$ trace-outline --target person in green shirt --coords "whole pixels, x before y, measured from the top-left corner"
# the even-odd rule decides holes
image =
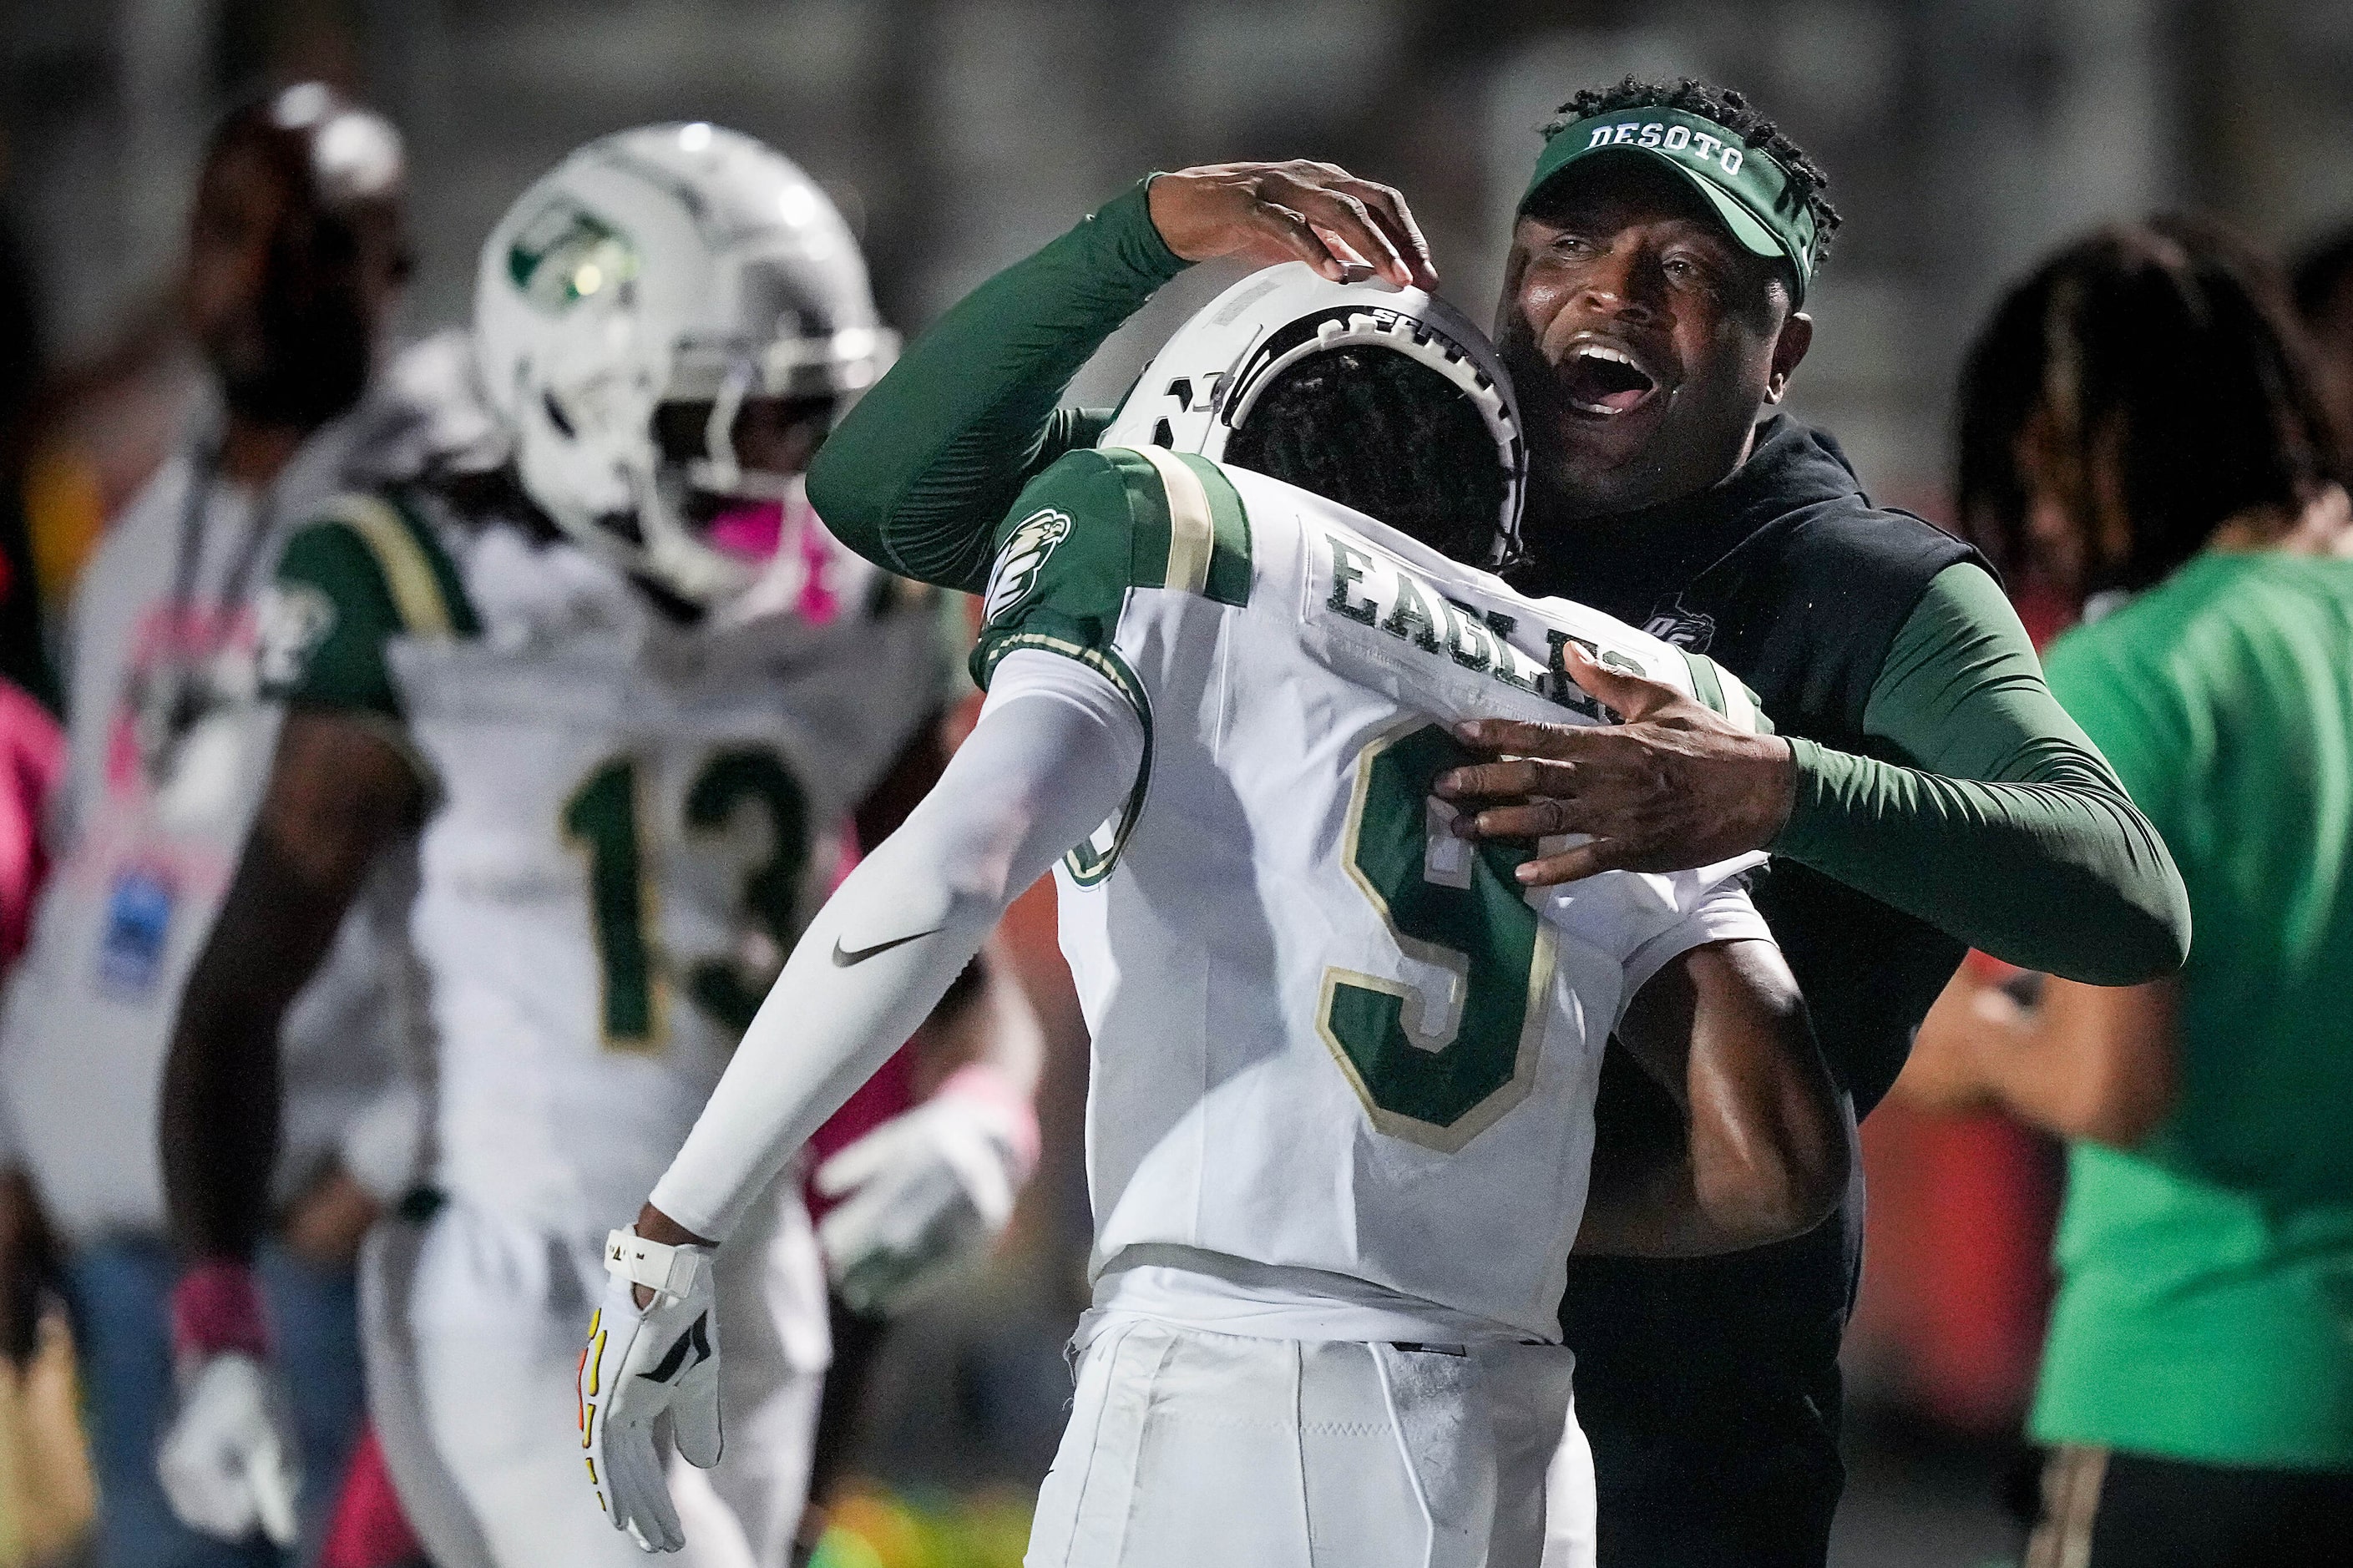
[[[2166,219],[2104,231],[2061,253],[2008,297],[1970,358],[1964,388],[1961,487],[1965,507],[2007,562],[2088,609],[2049,654],[2049,680],[2169,843],[2189,890],[2199,942],[2180,976],[2116,989],[2049,980],[2032,1008],[1963,973],[1924,1026],[1900,1092],[1925,1105],[1998,1104],[2069,1141],[2069,1185],[2056,1247],[2061,1280],[2031,1424],[2054,1448],[2029,1564],[2093,1568],[2343,1563],[2353,1550],[2353,1047],[2344,1023],[2353,966],[2353,578],[2347,495],[2331,479],[2337,440],[2275,276],[2224,234]]]
[[[1733,668],[1761,697],[1778,735],[1743,737],[1666,695],[1577,665],[1577,680],[1641,722],[1579,731],[1516,725],[1504,741],[1536,762],[1470,771],[1476,827],[1506,838],[1584,831],[1605,844],[1539,860],[1538,877],[1557,882],[1615,862],[1662,871],[1768,847],[1777,859],[1755,897],[1792,962],[1831,1068],[1859,1119],[1896,1079],[1915,1029],[1968,946],[2093,984],[2132,984],[2178,969],[2190,935],[2181,886],[2159,838],[2048,689],[2019,620],[1977,552],[1916,518],[1873,504],[1831,437],[1779,412],[1812,337],[1805,301],[1838,221],[1819,167],[1742,94],[1705,84],[1627,82],[1575,95],[1546,132],[1514,221],[1495,334],[1528,418],[1530,480],[1516,588],[1588,603]],[[904,576],[978,592],[995,530],[1029,478],[1103,433],[1109,411],[1058,406],[1073,373],[1158,288],[1199,260],[1304,261],[1335,278],[1353,256],[1394,283],[1436,284],[1430,258],[1399,193],[1325,163],[1213,164],[1152,176],[977,289],[923,334],[831,436],[807,477],[810,500],[845,543]],[[1839,1215],[1802,1237],[1717,1258],[1575,1258],[1562,1312],[1599,1485],[1600,1568],[1820,1568],[1841,1490],[1839,1344],[1860,1266],[1861,1183]],[[1603,1148],[1652,1149],[1672,1136],[1676,1110],[1611,1052],[1598,1112]]]

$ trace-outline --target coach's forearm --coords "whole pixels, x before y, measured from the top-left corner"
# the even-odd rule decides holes
[[[1102,417],[1055,406],[1069,381],[1107,337],[1187,264],[1169,251],[1153,225],[1141,183],[1038,252],[989,279],[920,336],[828,437],[807,474],[808,497],[833,532],[854,550],[894,573],[942,586],[978,593],[987,574],[991,531],[1030,477],[1067,449],[1092,442]]]
[[[1955,565],[1939,575],[1891,647],[1866,713],[1866,728],[1902,749],[1915,766],[1862,757],[1793,738],[1798,780],[1793,811],[1774,848],[2010,963],[2097,985],[2137,984],[2178,970],[2189,951],[2189,916],[2185,889],[2165,845],[2093,745],[2051,695],[2027,637],[1993,580],[1975,566]]]

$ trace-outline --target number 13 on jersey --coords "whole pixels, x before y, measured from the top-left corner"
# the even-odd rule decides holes
[[[665,962],[652,924],[657,905],[648,880],[648,863],[670,848],[644,808],[646,761],[624,753],[596,767],[569,798],[561,816],[564,837],[586,856],[589,916],[602,977],[600,1018],[605,1044],[615,1050],[650,1051],[661,1047],[666,982],[676,973],[691,1002],[717,1026],[740,1036],[763,1001],[773,965],[755,976],[737,954]],[[797,937],[798,900],[813,846],[807,795],[779,755],[765,746],[744,745],[720,748],[704,758],[687,786],[678,836],[690,842],[725,833],[741,810],[758,814],[767,847],[736,884],[732,923],[748,938],[765,939],[778,965]]]
[[[1440,1152],[1457,1152],[1524,1099],[1532,1088],[1551,1007],[1556,942],[1512,874],[1531,850],[1456,839],[1448,832],[1431,789],[1439,773],[1475,759],[1439,725],[1419,721],[1377,739],[1359,755],[1341,849],[1344,867],[1358,891],[1373,905],[1402,958],[1430,972],[1421,982],[1387,979],[1335,965],[1325,969],[1318,1005],[1318,1029],[1379,1131]]]

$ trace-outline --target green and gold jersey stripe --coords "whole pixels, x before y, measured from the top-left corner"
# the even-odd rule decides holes
[[[399,504],[380,495],[352,493],[336,498],[322,510],[322,521],[342,523],[363,543],[379,570],[405,633],[436,638],[479,635],[480,624],[455,565],[427,526]]]
[[[1678,647],[1689,671],[1695,695],[1711,710],[1720,715],[1728,714],[1725,691],[1714,661],[1706,657]]]
[[[1772,724],[1745,684],[1710,657],[1678,647],[1688,667],[1696,697],[1707,707],[1746,731],[1767,734],[1774,732]]]
[[[1215,545],[1215,532],[1207,495],[1199,478],[1172,453],[1157,447],[1148,446],[1133,449],[1156,470],[1161,482],[1169,533],[1162,587],[1201,595],[1205,592]]]
[[[1251,584],[1251,541],[1247,513],[1238,492],[1222,469],[1206,458],[1187,454],[1181,463],[1199,475],[1215,531],[1214,549],[1202,593],[1212,601],[1238,607],[1247,605]]]
[[[1250,576],[1249,525],[1241,500],[1226,477],[1209,460],[1149,447],[1139,448],[1103,448],[1099,456],[1110,462],[1126,487],[1134,530],[1131,574],[1134,584],[1190,593],[1237,607],[1248,602]]]

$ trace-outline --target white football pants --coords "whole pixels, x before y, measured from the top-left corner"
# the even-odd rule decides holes
[[[603,1287],[602,1238],[559,1239],[453,1201],[422,1226],[385,1225],[371,1241],[364,1282],[370,1405],[402,1502],[438,1568],[646,1568],[650,1559],[607,1520],[586,1477],[579,1443],[576,1369],[586,1324]],[[822,1377],[829,1352],[823,1265],[797,1189],[760,1206],[720,1253],[715,1274],[725,1444],[720,1466],[705,1472],[672,1458],[669,1477],[688,1541],[681,1568],[784,1568],[805,1503]]]
[[[1546,1508],[1542,1568],[1594,1568],[1598,1559],[1598,1493],[1589,1443],[1571,1413],[1559,1448],[1546,1477]]]
[[[1025,1568],[1536,1568],[1545,1547],[1547,1475],[1571,1423],[1571,1353],[1559,1346],[1493,1344],[1459,1353],[1354,1342],[1308,1342],[1218,1334],[1124,1313],[1085,1324],[1071,1417],[1039,1497]]]

